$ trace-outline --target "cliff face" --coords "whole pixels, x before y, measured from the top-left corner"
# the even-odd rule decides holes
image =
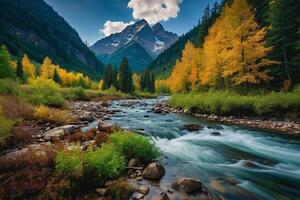
[[[55,63],[60,65],[67,70],[81,72],[93,78],[101,77],[104,66],[81,40],[77,32],[60,16],[47,4],[42,0],[0,0],[0,44],[5,44],[13,55],[20,56],[27,52],[30,58],[38,62],[42,62],[45,56],[49,56],[53,61]]]

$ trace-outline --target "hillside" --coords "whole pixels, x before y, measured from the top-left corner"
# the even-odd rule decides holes
[[[43,0],[27,0],[25,4],[23,0],[0,0],[0,44],[5,44],[11,53],[16,56],[21,56],[26,52],[31,59],[41,63],[46,56],[48,56],[52,59],[54,63],[58,64],[70,71],[82,72],[90,77],[95,78],[100,77],[104,66],[81,40],[77,32],[60,16],[48,5]]]

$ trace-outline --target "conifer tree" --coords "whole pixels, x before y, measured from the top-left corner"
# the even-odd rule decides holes
[[[300,9],[300,4],[299,0],[274,0],[271,5],[270,24],[270,29],[267,36],[268,44],[274,47],[273,53],[269,56],[273,59],[282,63],[272,70],[272,75],[278,80],[293,80],[291,81],[299,83],[300,72],[299,65],[300,67],[300,62],[297,58],[300,54],[300,49],[296,49],[298,39],[297,34],[297,30],[299,29]]]
[[[16,75],[11,65],[11,59],[10,54],[7,49],[6,46],[2,45],[0,49],[0,79],[7,78],[16,79]]]
[[[125,56],[122,60],[119,70],[119,87],[122,93],[128,93],[132,92],[133,88],[132,78],[132,74],[129,66],[128,61],[126,57]]]
[[[62,81],[58,73],[56,67],[54,70],[53,80],[57,83],[61,85],[62,85]]]
[[[16,74],[19,79],[19,80],[23,81],[24,79],[24,73],[22,64],[20,59],[18,59],[17,64]]]
[[[113,87],[114,79],[113,81],[114,77],[114,72],[113,68],[111,64],[108,64],[108,65],[105,70],[104,75],[103,82],[104,80],[104,88],[102,89],[109,89],[112,85]]]

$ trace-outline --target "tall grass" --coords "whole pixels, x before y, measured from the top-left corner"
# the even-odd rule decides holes
[[[292,92],[287,93],[273,92],[262,95],[240,95],[240,94],[228,91],[212,91],[200,93],[180,94],[174,94],[169,101],[169,103],[172,107],[188,109],[193,112],[205,113],[209,114],[230,115],[239,115],[237,116],[246,115],[253,116],[257,115],[259,116],[282,117],[300,117],[300,89],[296,89]]]

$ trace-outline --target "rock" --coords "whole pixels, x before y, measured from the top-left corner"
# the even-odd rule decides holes
[[[133,194],[132,197],[133,200],[138,200],[143,199],[144,196],[145,195],[137,192]]]
[[[170,200],[170,199],[166,193],[163,193],[161,197],[155,196],[151,199],[153,200]]]
[[[147,195],[149,191],[149,187],[147,186],[140,186],[138,189],[138,193],[140,193],[144,195]]]
[[[137,159],[133,158],[131,159],[130,159],[128,163],[128,167],[137,167],[139,165],[139,161]]]
[[[187,109],[186,109],[182,112],[186,115],[190,115],[192,113]]]
[[[219,132],[211,132],[211,135],[216,136],[221,136],[221,133]]]
[[[113,132],[114,128],[114,125],[110,124],[111,123],[106,123],[100,122],[98,125],[98,130],[102,132],[110,133]]]
[[[162,114],[163,110],[159,107],[155,107],[153,110],[154,113],[158,114]]]
[[[164,176],[165,172],[165,171],[164,167],[160,164],[156,162],[153,162],[149,164],[144,170],[142,174],[143,178],[148,179],[155,180],[159,180]]]
[[[190,194],[202,191],[202,183],[200,181],[190,178],[181,178],[177,180],[172,184],[172,188],[178,191],[182,191],[188,194]]]
[[[196,124],[187,124],[189,125],[184,125],[184,128],[190,132],[200,131],[198,130],[200,130],[200,126]]]
[[[102,188],[97,188],[96,191],[97,194],[98,192],[99,196],[104,196],[107,190],[108,189]]]
[[[91,113],[87,113],[82,116],[80,118],[81,121],[88,121],[90,123],[96,120],[96,119]]]
[[[63,129],[52,129],[44,133],[44,137],[43,135],[45,141],[52,141],[50,142],[59,141],[65,134],[65,133]]]
[[[145,115],[144,118],[149,118],[150,116],[149,115]]]
[[[254,162],[249,161],[245,161],[247,160],[243,161],[241,165],[245,167],[252,168],[256,168],[257,167],[256,164],[252,163]]]
[[[66,126],[57,127],[51,130],[63,130],[65,134],[73,134],[78,130],[80,129],[80,126],[72,125],[64,125]]]

